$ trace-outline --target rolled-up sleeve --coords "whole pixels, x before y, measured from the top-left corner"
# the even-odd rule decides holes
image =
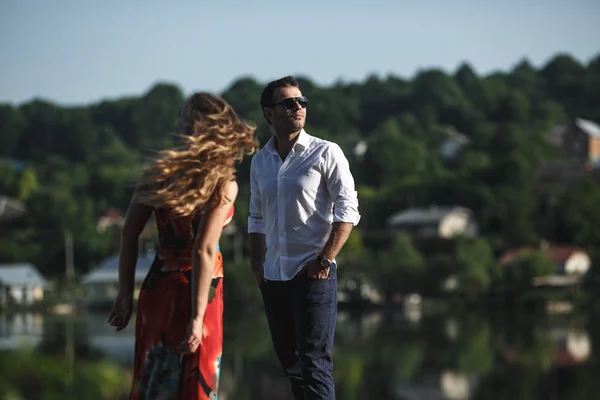
[[[333,222],[348,222],[356,226],[360,220],[360,216],[358,208],[358,198],[353,177],[351,173],[348,161],[339,145],[332,142],[329,146],[324,158],[325,176],[328,189],[334,204],[333,218]]]
[[[248,229],[248,233],[258,233],[265,234],[265,225],[263,215],[263,210],[256,170],[255,159],[256,161],[256,156],[252,158],[250,172],[250,199],[249,206]]]

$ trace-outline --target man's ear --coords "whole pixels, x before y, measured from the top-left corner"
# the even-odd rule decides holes
[[[269,107],[265,107],[263,110],[263,114],[266,119],[272,124],[272,119],[274,114],[273,109]]]

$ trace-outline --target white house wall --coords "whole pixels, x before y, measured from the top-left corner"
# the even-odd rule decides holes
[[[577,251],[573,253],[567,260],[564,266],[564,270],[565,274],[570,275],[583,275],[588,271],[591,266],[591,261],[590,257],[586,253]]]
[[[450,214],[445,217],[441,220],[439,227],[439,233],[440,237],[446,238],[450,238],[466,232],[468,224],[468,219],[465,215],[457,214]]]

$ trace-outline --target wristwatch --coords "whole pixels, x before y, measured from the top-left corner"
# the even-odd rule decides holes
[[[323,268],[329,268],[336,265],[334,261],[327,259],[320,255],[318,255],[317,258],[317,260]]]

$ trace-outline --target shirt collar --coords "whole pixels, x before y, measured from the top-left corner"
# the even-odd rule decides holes
[[[307,148],[310,142],[310,137],[306,131],[302,129],[299,134],[297,139],[293,146],[293,150],[303,150]],[[269,152],[278,155],[277,150],[275,146],[275,134],[269,140],[265,146]]]
[[[294,145],[294,149],[296,146],[300,146],[304,149],[307,148],[310,142],[310,138],[309,136],[304,129],[302,129],[295,144]]]

